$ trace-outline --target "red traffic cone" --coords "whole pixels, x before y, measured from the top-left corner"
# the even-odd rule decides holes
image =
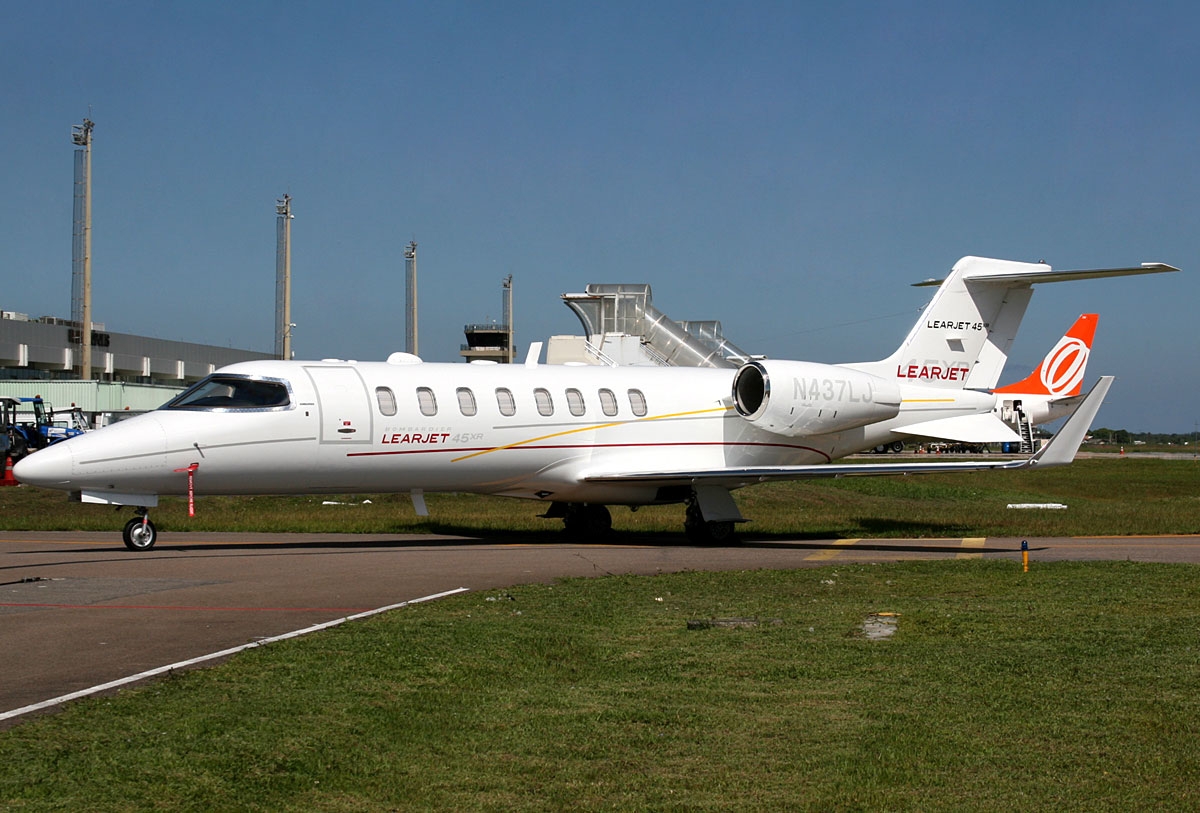
[[[13,461],[10,455],[6,455],[3,477],[0,480],[0,486],[17,486],[21,484],[13,476]]]

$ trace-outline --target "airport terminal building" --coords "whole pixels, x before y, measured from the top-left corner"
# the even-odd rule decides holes
[[[274,354],[108,332],[102,324],[92,323],[92,380],[79,380],[79,331],[77,323],[52,317],[33,318],[13,311],[0,311],[0,397],[29,397],[39,395],[59,408],[79,406],[93,425],[102,425],[123,414],[150,411],[218,368],[237,362],[275,358]]]

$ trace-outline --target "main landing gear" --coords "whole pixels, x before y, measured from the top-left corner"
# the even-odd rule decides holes
[[[600,504],[555,502],[550,505],[548,510],[539,516],[546,518],[562,518],[564,525],[564,532],[574,539],[585,542],[598,542],[606,538],[611,533],[612,519],[607,506]]]
[[[734,521],[722,520],[708,521],[704,520],[698,501],[694,499],[687,503],[685,517],[684,530],[689,541],[697,545],[719,545],[732,543],[736,537]]]
[[[137,515],[128,521],[123,530],[123,540],[126,547],[130,550],[138,552],[148,551],[153,548],[157,540],[157,529],[148,516],[148,511],[145,507],[136,509]]]
[[[567,505],[563,516],[565,533],[573,537],[589,541],[598,541],[610,535],[612,524],[611,514],[605,505],[572,503]]]
[[[733,516],[740,517],[728,496],[728,492],[723,489],[718,493],[709,492],[702,495],[693,490],[687,499],[684,529],[689,542],[696,545],[727,545],[736,543],[736,520],[725,518]],[[582,542],[598,542],[607,539],[611,535],[612,519],[608,508],[601,504],[554,502],[542,517],[563,519],[565,535]],[[715,515],[723,518],[706,520],[701,504],[704,498],[709,499],[709,516]]]

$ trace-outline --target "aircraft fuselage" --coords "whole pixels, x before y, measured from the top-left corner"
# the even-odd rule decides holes
[[[154,495],[188,493],[187,467],[195,465],[195,490],[198,495],[444,491],[467,491],[546,500],[636,505],[673,500],[653,486],[583,484],[589,471],[638,471],[662,468],[667,458],[676,470],[820,464],[897,437],[889,429],[902,418],[831,434],[790,437],[759,429],[734,410],[730,391],[735,371],[723,369],[413,363],[265,362],[236,364],[219,371],[217,377],[268,382],[286,390],[279,403],[223,403],[212,399],[180,407],[177,402],[44,451],[22,468],[22,479],[47,487],[68,487],[91,500],[144,504]],[[940,416],[991,409],[991,397],[976,393],[949,400],[943,390],[932,406],[929,399],[915,399],[903,412],[935,410]],[[833,397],[816,405],[837,414],[837,365],[810,365],[813,381]]]

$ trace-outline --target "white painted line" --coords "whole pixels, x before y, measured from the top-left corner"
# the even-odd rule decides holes
[[[342,624],[349,621],[357,620],[410,605],[435,600],[466,591],[470,588],[459,588],[366,611],[309,627],[256,641],[232,648],[149,670],[93,687],[13,710],[0,713],[0,721],[14,718],[29,713],[50,708],[77,699],[200,663],[233,655],[242,651],[280,641],[298,637]]]

